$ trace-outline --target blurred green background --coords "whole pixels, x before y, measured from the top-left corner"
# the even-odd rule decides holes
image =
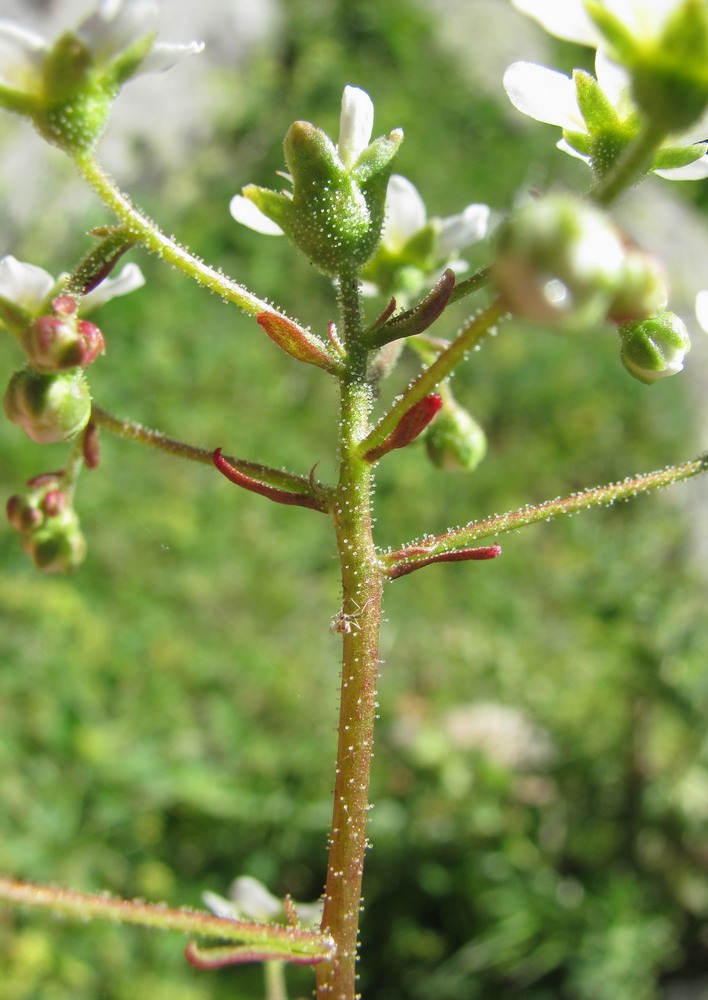
[[[366,1000],[517,1000],[643,1000],[706,995],[708,771],[705,570],[699,557],[702,483],[506,537],[503,558],[487,564],[435,567],[395,583],[386,593],[379,725],[362,939],[361,988]],[[238,491],[217,474],[103,435],[101,468],[82,477],[77,504],[91,549],[85,566],[72,578],[45,578],[33,571],[9,526],[0,536],[0,871],[25,879],[199,907],[204,889],[225,893],[234,876],[247,873],[300,900],[316,899],[323,883],[335,744],[339,644],[327,626],[339,607],[336,555],[327,521]],[[407,135],[395,168],[416,182],[433,214],[446,215],[475,200],[502,211],[528,185],[588,184],[584,168],[554,151],[552,129],[513,121],[441,44],[434,15],[404,0],[286,3],[277,42],[255,50],[238,71],[213,76],[216,114],[208,140],[163,174],[147,154],[134,193],[145,209],[199,253],[319,330],[335,315],[332,287],[287,245],[240,229],[227,216],[228,199],[246,181],[269,185],[282,165],[281,138],[292,120],[306,116],[335,135],[342,85],[363,85],[375,99],[378,133],[402,125]],[[509,326],[456,374],[455,392],[487,429],[491,454],[473,477],[438,473],[416,446],[390,456],[380,467],[377,533],[382,546],[688,457],[700,449],[700,372],[647,389],[624,374],[612,335],[573,339]],[[325,376],[280,354],[254,323],[145,256],[136,254],[150,286],[103,311],[109,354],[90,371],[93,395],[105,408],[188,441],[304,473],[317,461],[322,477],[334,474],[335,394]],[[186,966],[179,936],[74,924],[2,908],[0,915],[0,1000],[195,1000],[262,997],[262,973],[257,967],[201,974]],[[72,265],[88,244],[76,235],[107,218],[95,204],[73,234],[37,224],[11,251],[57,272]],[[0,427],[0,482],[6,497],[30,476],[62,465],[64,449],[32,445],[4,421]],[[288,971],[293,996],[310,994],[310,972]],[[0,355],[6,378],[21,358],[6,337]],[[395,393],[416,370],[407,359],[385,392]],[[558,46],[559,67],[588,54]],[[438,328],[451,336],[464,308]]]

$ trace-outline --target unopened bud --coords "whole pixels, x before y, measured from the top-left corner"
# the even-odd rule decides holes
[[[515,211],[499,229],[496,258],[492,266],[492,276],[507,308],[520,317],[567,330],[577,330],[595,325],[606,318],[612,302],[618,294],[622,278],[625,252],[621,235],[601,211],[568,195],[552,194],[525,204]]]
[[[609,318],[618,323],[622,323],[634,319],[642,319],[653,316],[666,307],[668,295],[664,270],[658,259],[648,252],[639,247],[631,245],[627,247],[623,266],[620,289],[610,305]]]
[[[94,324],[78,318],[76,301],[72,296],[65,295],[55,298],[52,304],[53,315],[40,316],[24,333],[23,345],[29,361],[33,368],[39,372],[48,373],[76,367],[87,367],[101,354],[105,353],[105,341],[102,333]]]
[[[78,519],[73,510],[68,509],[59,516],[48,519],[42,527],[24,536],[22,540],[22,547],[31,556],[36,567],[45,573],[65,573],[76,569],[84,560],[87,548],[86,542],[80,528]]]
[[[13,374],[4,397],[4,409],[9,420],[23,429],[31,439],[38,443],[51,443],[69,439],[85,427],[89,419],[91,411],[91,400],[88,387],[81,371],[77,369],[55,374],[45,374],[26,367]]]
[[[481,462],[485,456],[487,448],[487,440],[484,431],[467,410],[457,404],[446,401],[436,419],[430,426],[426,434],[425,442],[428,455],[435,466],[446,471],[473,471]]]
[[[679,317],[670,312],[664,312],[654,317],[625,324],[619,328],[621,347],[620,356],[624,366],[633,377],[646,384],[652,384],[661,379],[677,373],[682,370],[685,355],[690,348],[690,339],[685,325]]]

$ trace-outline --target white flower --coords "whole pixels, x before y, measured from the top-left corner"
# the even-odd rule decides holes
[[[224,919],[243,920],[253,920],[263,923],[280,920],[287,915],[283,901],[274,896],[260,881],[250,876],[240,876],[234,880],[229,891],[229,899],[210,891],[204,892],[202,898],[206,906],[217,916]],[[293,903],[294,910],[300,922],[310,927],[319,924],[321,919],[323,903],[319,900],[312,903]]]
[[[159,9],[157,0],[100,0],[97,9],[81,22],[74,32],[91,53],[96,64],[108,68],[138,41],[156,35]],[[42,36],[7,19],[0,19],[0,92],[4,90],[14,95],[38,100],[44,93],[43,67],[52,47]],[[167,69],[185,57],[202,51],[204,44],[196,42],[184,45],[178,45],[153,42],[149,51],[132,71],[130,75]]]
[[[340,159],[347,170],[352,168],[361,154],[369,146],[373,129],[374,113],[374,106],[368,94],[361,89],[351,86],[346,86],[343,91],[341,107],[339,136],[337,150]]]
[[[606,43],[605,39],[588,14],[584,0],[512,0],[512,4],[521,12],[533,18],[549,33],[561,39],[596,48]],[[621,21],[636,39],[656,39],[661,36],[665,24],[672,13],[684,4],[686,0],[604,0],[603,7]]]
[[[428,224],[425,204],[415,186],[405,177],[393,174],[388,183],[386,201],[386,215],[382,233],[382,247],[393,254],[400,253],[407,242]],[[490,210],[488,206],[481,204],[470,204],[459,214],[444,218],[434,218],[429,221],[436,233],[435,251],[437,259],[444,261],[468,246],[484,238],[488,229]]]
[[[47,307],[50,298],[61,291],[64,276],[56,279],[42,268],[27,262],[18,261],[14,256],[8,255],[0,260],[0,300],[19,308],[35,319]],[[113,298],[127,294],[143,285],[145,280],[139,267],[133,263],[125,265],[117,277],[104,279],[98,286],[80,299],[79,314],[84,315],[101,306]]]
[[[519,111],[541,122],[558,126],[567,131],[588,134],[588,129],[578,104],[574,80],[559,72],[533,63],[516,62],[507,69],[503,82],[509,99]],[[623,123],[637,113],[631,97],[629,76],[621,67],[608,58],[603,49],[598,49],[595,64],[597,81]],[[688,147],[705,139],[708,134],[708,110],[690,129],[667,137],[661,148]],[[704,155],[685,166],[653,171],[664,178],[674,180],[694,180],[708,176],[708,156]],[[563,138],[557,144],[559,149],[590,164],[590,158],[579,153]],[[518,7],[523,0],[513,0]],[[530,0],[523,1],[531,6]]]
[[[339,133],[337,152],[340,160],[345,169],[349,171],[355,164],[360,155],[369,145],[373,129],[374,106],[368,94],[362,89],[347,85],[344,89],[342,97]],[[231,200],[229,206],[230,213],[236,221],[259,233],[266,235],[283,235],[282,228],[265,215],[252,201],[243,195],[237,194]],[[283,174],[286,179],[290,180],[289,175]]]
[[[695,311],[698,322],[704,332],[708,333],[708,290],[703,290],[698,292],[695,302]]]

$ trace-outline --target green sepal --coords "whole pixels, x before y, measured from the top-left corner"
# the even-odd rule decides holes
[[[682,167],[690,164],[700,159],[706,155],[706,147],[704,143],[698,143],[690,146],[670,147],[663,147],[656,152],[653,164],[653,169],[672,169]]]
[[[581,155],[589,157],[591,154],[591,144],[590,137],[587,133],[573,131],[565,129],[563,131],[563,137],[568,144]]]
[[[242,195],[255,204],[266,217],[280,226],[291,239],[291,215],[293,203],[293,199],[285,194],[251,184],[243,188]]]
[[[591,134],[601,130],[614,129],[620,126],[620,120],[618,114],[595,78],[588,72],[576,69],[573,73],[573,80],[575,84],[577,101],[584,120]]]
[[[585,0],[585,7],[588,14],[610,45],[613,57],[622,64],[632,63],[637,50],[637,43],[632,33],[625,24],[606,8],[604,4],[598,0]]]
[[[399,142],[385,137],[376,141],[362,153],[352,171],[347,171],[338,156],[334,145],[324,132],[307,122],[297,121],[289,128],[284,144],[286,164],[293,179],[293,196],[288,205],[280,198],[266,197],[260,190],[257,202],[247,187],[244,193],[270,218],[283,228],[286,234],[324,274],[335,276],[365,263],[375,251],[380,239],[384,215],[386,188],[391,168],[391,160]]]
[[[36,99],[7,87],[0,85],[0,106],[11,112],[27,117],[33,118],[38,108],[38,103]]]
[[[32,323],[35,317],[15,303],[0,296],[0,327],[4,328],[17,337],[21,337],[25,331]]]
[[[105,78],[110,79],[116,90],[125,82],[135,74],[141,64],[153,48],[158,34],[154,32],[141,37],[129,47],[120,53],[109,65]]]

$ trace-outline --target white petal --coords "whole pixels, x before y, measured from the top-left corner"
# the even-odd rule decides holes
[[[157,0],[100,0],[98,8],[77,27],[76,33],[91,51],[98,62],[110,63],[116,56],[147,35],[157,34],[159,11]]]
[[[351,169],[363,151],[369,144],[373,130],[374,108],[373,103],[367,93],[359,88],[351,86],[345,86],[342,97],[339,136],[337,149],[339,157],[346,169]]]
[[[601,88],[613,106],[617,111],[621,119],[625,119],[635,110],[631,96],[631,80],[626,70],[610,58],[603,49],[598,49],[595,60],[596,78]]]
[[[580,153],[563,138],[556,143],[556,147],[560,150],[573,157],[581,160],[589,166],[592,166],[590,157]]]
[[[584,45],[595,47],[601,42],[602,37],[585,10],[583,0],[512,0],[513,5],[520,11],[535,19],[546,31],[557,37]]]
[[[229,207],[232,217],[238,222],[257,232],[267,235],[283,235],[283,230],[263,213],[252,201],[241,195],[236,195],[231,199]]]
[[[166,71],[189,56],[199,54],[204,50],[205,44],[199,40],[185,44],[163,43],[157,42],[135,71],[135,75]]]
[[[41,267],[25,262],[18,261],[14,256],[6,256],[0,262],[0,297],[20,307],[33,315],[38,315],[55,286],[55,279]]]
[[[250,876],[241,876],[236,879],[230,888],[229,893],[236,906],[246,917],[260,921],[265,922],[283,913],[283,903],[272,895],[260,881]]]
[[[559,72],[533,63],[523,62],[514,62],[506,71],[503,78],[503,83],[510,100],[519,111],[539,121],[575,131],[585,132],[586,128],[577,102],[575,85],[570,78]]]
[[[460,214],[441,220],[438,237],[437,248],[441,257],[447,257],[484,238],[487,232],[490,214],[490,210],[488,206],[481,204],[470,204]]]
[[[109,277],[105,279],[94,289],[82,298],[80,310],[83,315],[103,305],[112,299],[129,293],[145,285],[145,279],[138,265],[133,263],[129,263],[123,267],[121,271],[115,278]]]
[[[697,160],[683,167],[655,170],[654,173],[663,178],[674,181],[683,181],[700,180],[708,177],[708,155],[705,155]]]
[[[216,893],[209,891],[202,892],[202,899],[204,903],[211,911],[214,915],[223,919],[230,919],[234,920],[243,919],[243,916],[235,904]]]
[[[696,297],[695,306],[696,315],[698,322],[703,330],[708,334],[708,291],[704,290],[699,292]]]
[[[386,198],[386,215],[383,228],[382,243],[391,250],[400,250],[410,237],[422,229],[426,222],[426,208],[421,196],[413,184],[405,177],[393,174],[388,182]]]
[[[48,50],[47,42],[39,35],[20,26],[9,20],[0,19],[0,85],[24,94],[37,95],[42,92],[42,66]]]

